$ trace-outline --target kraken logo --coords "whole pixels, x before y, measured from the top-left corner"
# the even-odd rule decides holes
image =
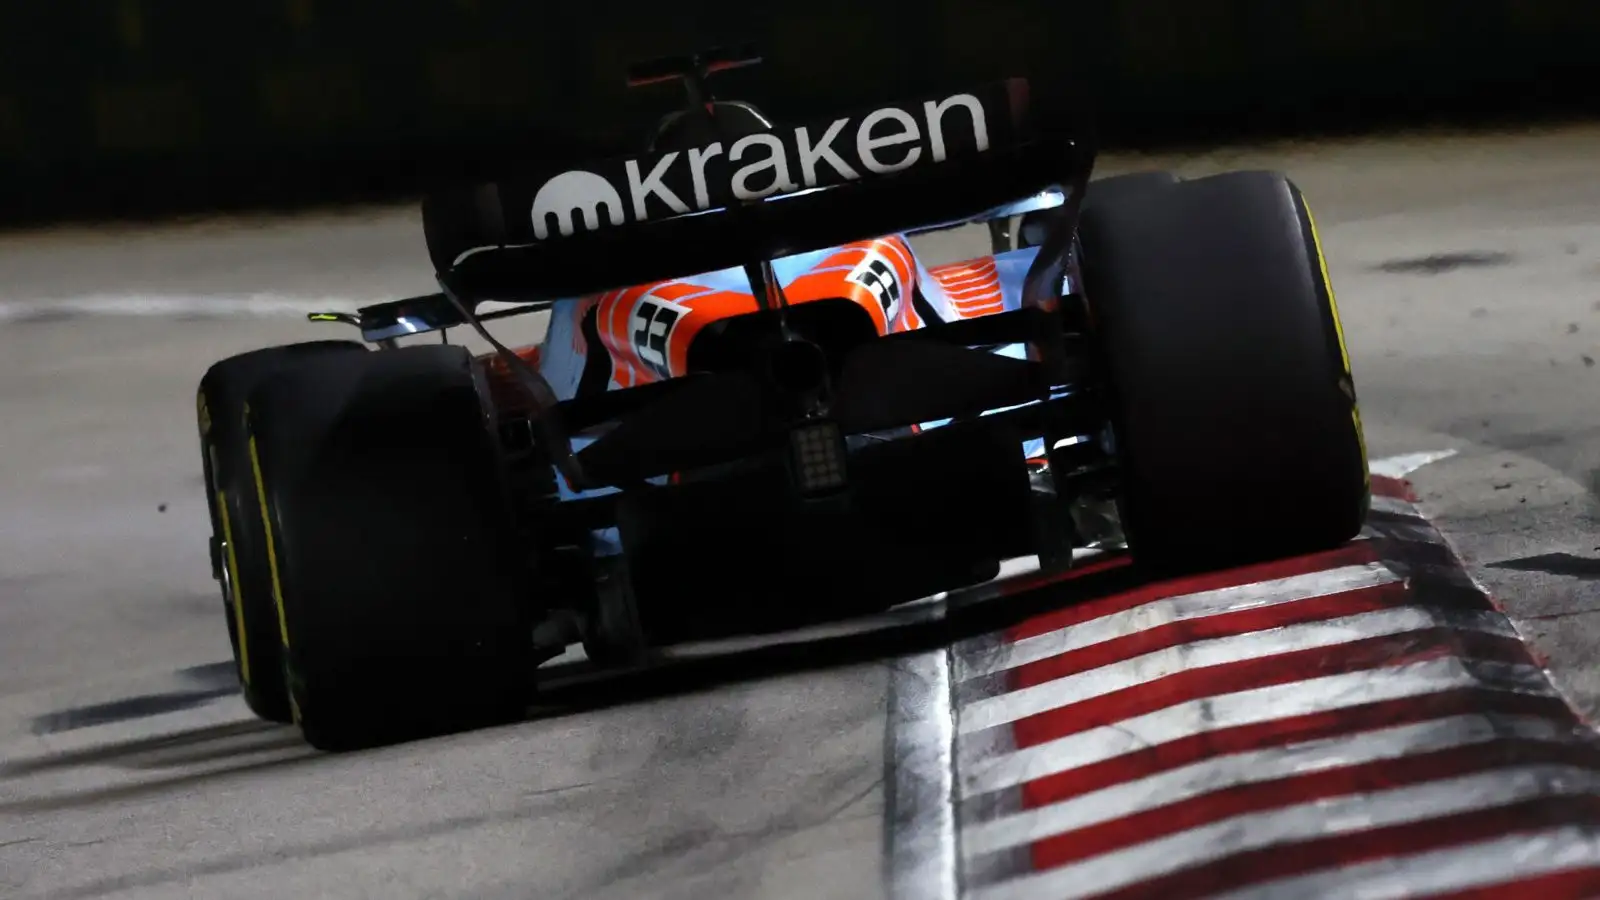
[[[960,93],[916,106],[879,108],[864,115],[839,117],[824,123],[746,135],[735,140],[719,140],[706,145],[606,163],[599,171],[567,170],[545,182],[535,193],[531,211],[534,236],[538,241],[616,226],[696,213],[808,189],[854,181],[870,175],[888,175],[914,166],[941,163],[954,154],[982,153],[990,148],[990,112],[974,94]]]
[[[557,229],[562,236],[570,236],[576,231],[574,217],[581,216],[584,230],[593,231],[602,227],[601,214],[603,210],[610,225],[621,225],[624,221],[623,201],[617,189],[601,176],[587,171],[573,170],[561,174],[544,183],[534,198],[532,209],[532,222],[535,236],[542,241],[550,237],[549,216],[555,215]]]

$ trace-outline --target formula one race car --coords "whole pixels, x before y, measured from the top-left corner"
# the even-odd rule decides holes
[[[1187,181],[1154,172],[1090,181],[1094,153],[1065,118],[1043,114],[1019,79],[802,124],[775,124],[749,105],[710,99],[705,76],[749,59],[717,51],[636,70],[636,81],[681,80],[691,95],[639,155],[429,197],[422,218],[441,293],[314,317],[356,323],[366,342],[323,341],[259,350],[216,363],[199,384],[199,424],[214,531],[212,546],[245,699],[262,718],[297,722],[312,746],[342,750],[513,719],[525,708],[537,666],[579,642],[596,666],[632,666],[723,616],[751,610],[822,618],[873,610],[993,579],[1002,560],[1036,555],[1045,566],[1070,566],[1074,548],[1108,543],[1154,574],[1193,571],[1333,547],[1357,535],[1370,502],[1365,452],[1349,361],[1310,211],[1296,186],[1278,173],[1238,172]],[[992,254],[937,266],[918,258],[911,235],[988,222]],[[508,348],[483,323],[530,310],[549,314],[547,334],[536,347]],[[493,352],[400,337],[472,327]]]

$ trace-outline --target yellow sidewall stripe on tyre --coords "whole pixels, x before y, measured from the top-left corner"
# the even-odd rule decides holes
[[[262,520],[274,601],[280,628],[280,636],[282,644],[287,649],[289,645],[289,636],[278,563],[276,555],[274,534],[256,441],[253,433],[249,438],[248,447]]]
[[[226,550],[225,564],[228,570],[230,599],[236,624],[240,673],[244,686],[250,687],[251,676],[245,615],[238,573],[237,558],[226,499],[226,491],[217,491],[215,497]]]
[[[1318,230],[1308,202],[1302,196],[1301,200],[1311,230],[1312,242],[1316,252],[1319,269],[1329,301],[1345,374],[1349,375],[1353,372],[1336,300]]]
[[[1353,380],[1353,371],[1337,303],[1319,233],[1309,204],[1302,195],[1301,200],[1310,229],[1320,274],[1328,299],[1340,352],[1344,375]],[[1367,472],[1367,479],[1370,485],[1369,459],[1358,404],[1352,397],[1352,414],[1358,442],[1363,470]]]
[[[285,678],[292,721],[298,725],[303,719],[294,685],[289,683],[287,653],[290,643],[278,561],[276,551],[274,533],[256,440],[253,432],[248,438],[248,448],[259,506],[261,513],[274,602],[280,629],[281,644],[285,651]],[[244,411],[245,421],[249,419],[248,405]]]

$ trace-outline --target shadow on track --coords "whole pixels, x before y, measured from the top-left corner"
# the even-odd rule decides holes
[[[941,600],[898,607],[880,615],[812,626],[784,633],[772,633],[671,648],[656,663],[625,671],[597,672],[583,662],[544,667],[529,718],[547,718],[600,707],[646,701],[710,688],[733,681],[748,681],[883,660],[932,650],[1011,626],[1048,611],[1132,589],[1150,580],[1121,557],[1106,557],[1060,572],[1033,571],[954,592]]]
[[[525,722],[556,718],[598,708],[644,702],[736,683],[883,660],[940,648],[963,639],[1002,629],[1043,612],[1135,587],[1146,581],[1121,559],[1108,557],[1062,572],[1032,571],[872,616],[667,648],[656,662],[630,670],[599,671],[583,661],[543,666]],[[0,782],[38,779],[98,767],[118,768],[128,776],[113,783],[45,789],[38,794],[0,802],[0,813],[25,813],[86,807],[194,786],[218,778],[310,764],[321,754],[305,745],[296,729],[247,718],[0,761]],[[237,693],[231,663],[219,663],[178,673],[195,687],[54,711],[35,720],[34,734],[55,735],[200,707]]]
[[[184,789],[220,777],[287,767],[310,761],[316,754],[304,745],[295,729],[258,721],[244,720],[177,731],[161,735],[113,742],[0,763],[0,781],[34,780],[97,767],[121,768],[129,777],[112,782],[82,786],[69,785],[0,803],[0,814],[22,814],[90,807],[146,795]]]

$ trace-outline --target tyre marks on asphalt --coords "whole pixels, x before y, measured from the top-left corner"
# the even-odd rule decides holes
[[[29,730],[36,735],[52,734],[142,719],[194,709],[220,699],[236,696],[240,692],[232,661],[189,667],[174,673],[181,685],[174,688],[67,707],[33,716]]]
[[[1373,514],[1361,539],[1329,553],[1144,586],[1069,606],[925,658],[948,664],[949,701],[919,707],[948,713],[951,821],[945,824],[900,805],[897,826],[909,828],[923,847],[947,845],[950,889],[921,895],[982,898],[1379,897],[1582,897],[1600,893],[1600,740],[1558,694],[1511,624],[1465,572],[1440,535],[1417,513],[1405,482],[1378,475]]]
[[[0,820],[11,817],[27,818],[155,797],[169,792],[193,790],[215,779],[304,763],[314,757],[295,730],[255,720],[236,697],[176,712],[11,741],[0,749]]]

